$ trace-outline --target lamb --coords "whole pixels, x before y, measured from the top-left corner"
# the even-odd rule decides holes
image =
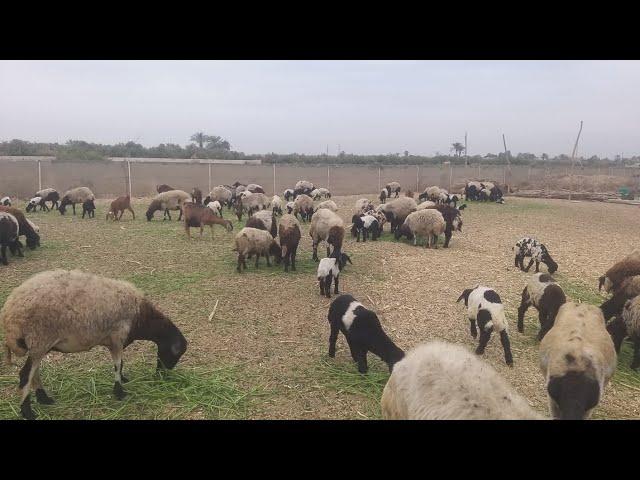
[[[615,316],[620,316],[626,301],[640,295],[640,275],[637,275],[625,278],[614,292],[611,298],[605,301],[600,307],[603,312],[604,320],[608,320]]]
[[[361,214],[368,210],[372,205],[372,203],[369,199],[363,198],[361,198],[356,201],[355,206],[356,211],[354,212],[357,214]]]
[[[274,211],[263,210],[255,213],[252,218],[256,218],[263,222],[264,226],[265,226],[266,230],[270,232],[274,239],[277,235],[278,230]]]
[[[34,196],[38,196],[41,197],[43,202],[51,202],[51,209],[58,208],[58,202],[60,199],[59,193],[55,189],[51,188],[48,188],[37,191]]]
[[[0,206],[12,206],[12,204],[10,198],[11,197],[6,196],[0,199]]]
[[[380,201],[382,204],[386,203],[387,193],[386,189],[382,189],[380,192],[379,197],[378,197]]]
[[[334,212],[338,212],[338,208],[335,202],[331,200],[325,200],[327,201],[320,202],[317,207],[316,210],[324,208],[328,209]]]
[[[143,293],[130,283],[79,271],[53,270],[39,273],[29,278],[10,294],[0,313],[0,320],[4,329],[7,362],[11,363],[11,355],[28,356],[19,374],[22,397],[20,410],[24,418],[34,420],[35,416],[31,408],[30,393],[34,388],[37,401],[42,404],[52,404],[53,400],[45,392],[39,374],[40,362],[50,350],[66,353],[87,351],[98,345],[106,346],[110,351],[115,369],[115,382],[113,392],[117,399],[123,399],[126,394],[122,386],[127,380],[123,375],[123,350],[135,340],[150,340],[158,345],[157,369],[174,367],[187,349],[187,341],[177,327],[145,297]]]
[[[156,189],[158,194],[163,193],[169,191],[175,190],[174,188],[166,184],[160,184],[162,185],[157,185]]]
[[[285,201],[289,202],[289,201],[294,199],[295,197],[294,193],[294,189],[288,188],[283,193],[283,195],[285,199]]]
[[[205,205],[209,208],[218,216],[222,218],[223,216],[222,210],[222,206],[219,201],[215,201],[209,202]]]
[[[188,193],[181,190],[171,190],[169,191],[163,192],[154,197],[146,213],[147,220],[149,221],[153,218],[155,211],[160,210],[164,211],[163,220],[167,219],[167,216],[171,222],[171,217],[169,210],[180,210],[178,221],[182,219],[183,212],[182,211],[182,205],[190,200],[191,197]]]
[[[323,258],[318,265],[317,274],[317,278],[319,282],[321,295],[326,295],[327,299],[331,297],[331,286],[332,280],[335,280],[335,286],[334,293],[339,295],[338,286],[339,274],[346,265],[347,262],[351,264],[352,263],[350,258],[346,253],[334,252],[334,254],[327,258]]]
[[[252,193],[242,200],[243,205],[247,210],[250,217],[254,212],[268,208],[269,203],[269,199],[265,194],[261,193]]]
[[[90,218],[94,218],[95,216],[95,208],[96,210],[95,204],[93,199],[86,199],[82,204],[82,210],[83,208],[82,216],[83,220],[85,218],[85,214],[88,214],[89,219]]]
[[[329,245],[333,245],[335,252],[341,252],[344,236],[344,222],[340,216],[333,212],[327,209],[320,209],[311,217],[311,225],[309,230],[309,234],[312,238],[313,250],[312,260],[319,261],[317,253],[318,244],[322,241],[327,241],[327,256],[330,256]]]
[[[439,199],[440,192],[440,188],[436,186],[430,186],[425,189],[423,193],[419,196],[419,200],[424,199],[426,199],[437,203]]]
[[[88,200],[94,200],[95,196],[89,188],[85,187],[79,187],[66,191],[62,198],[58,209],[61,214],[64,215],[66,210],[66,205],[72,205],[74,215],[76,214],[75,205],[77,203],[83,203]]]
[[[502,346],[504,351],[505,361],[508,366],[513,367],[513,359],[510,347],[510,343],[507,330],[508,326],[504,311],[504,307],[499,296],[495,290],[478,285],[473,289],[465,289],[456,302],[458,302],[463,299],[468,310],[468,317],[470,324],[470,333],[473,338],[477,337],[476,321],[480,331],[480,335],[479,344],[475,352],[478,355],[482,355],[493,331],[499,332]]]
[[[516,242],[515,247],[511,247],[516,250],[515,261],[515,266],[520,268],[523,272],[528,272],[534,260],[536,264],[536,268],[535,272],[539,273],[539,265],[541,262],[547,265],[549,273],[552,274],[558,269],[558,265],[551,257],[546,247],[534,238],[530,237],[524,237]],[[524,257],[532,257],[527,267],[524,269],[523,262]]]
[[[199,188],[195,187],[192,190],[191,194],[192,198],[192,202],[198,204],[202,204],[202,200],[203,196],[202,192]]]
[[[550,275],[546,273],[536,273],[531,278],[523,290],[521,303],[518,309],[518,319],[517,328],[520,333],[524,333],[524,315],[529,307],[533,306],[538,310],[539,314],[540,329],[537,338],[540,342],[548,331],[552,328],[559,309],[566,301],[566,297],[562,289]]]
[[[394,233],[396,229],[401,225],[409,214],[417,210],[417,205],[414,199],[406,197],[402,197],[378,206],[377,210],[383,213],[388,221],[390,222],[391,228],[391,232]]]
[[[27,247],[33,250],[40,245],[40,237],[29,222],[23,212],[14,207],[2,206],[0,204],[0,212],[5,212],[10,214],[17,219],[19,226],[18,236],[25,236]]]
[[[131,211],[134,221],[135,219],[135,213],[131,207],[130,200],[130,195],[125,196],[121,196],[117,198],[111,202],[109,210],[106,215],[106,220],[110,219],[119,221],[122,217],[125,210]]]
[[[545,418],[531,408],[527,400],[517,393],[513,387],[494,369],[486,362],[475,356],[461,346],[441,341],[432,341],[415,347],[396,365],[384,388],[381,399],[382,418],[388,420],[540,420]]]
[[[202,236],[204,226],[206,225],[210,226],[212,237],[211,235],[212,241],[214,237],[213,225],[223,225],[225,229],[230,232],[234,229],[230,221],[222,218],[214,213],[212,209],[200,204],[189,202],[184,202],[181,212],[184,214],[185,229],[188,238],[191,239],[190,228],[200,228],[200,236]]]
[[[401,191],[401,187],[400,183],[394,181],[389,183],[385,185],[385,189],[387,190],[387,198],[391,198],[392,193],[395,193],[395,198],[399,198],[399,192]]]
[[[41,211],[43,210],[48,211],[49,209],[44,201],[43,197],[37,196],[30,199],[26,207],[26,211],[29,212],[33,210],[35,212],[38,206],[40,206]]]
[[[265,194],[265,191],[263,187],[257,184],[250,184],[246,186],[246,190],[247,190],[252,193],[260,193]]]
[[[338,297],[331,303],[328,314],[328,319],[330,326],[329,349],[328,355],[335,358],[336,344],[339,332],[343,333],[349,346],[353,360],[357,363],[358,370],[362,375],[368,372],[367,360],[367,352],[371,352],[381,358],[388,366],[390,372],[394,370],[394,365],[404,357],[404,353],[385,333],[375,312],[367,309],[351,295],[343,294]]]
[[[294,202],[293,215],[297,217],[299,213],[303,223],[305,220],[310,221],[314,212],[313,201],[311,197],[305,194],[299,194],[296,198]]]
[[[380,229],[378,220],[375,216],[366,214],[362,216],[358,215],[353,215],[352,220],[352,228],[351,230],[352,236],[357,238],[358,243],[360,240],[360,235],[362,232],[363,242],[366,242],[369,232],[371,232],[372,240],[376,241],[380,234]]]
[[[425,247],[431,247],[432,240],[435,249],[437,246],[438,236],[444,233],[446,227],[446,223],[441,213],[434,209],[425,209],[413,212],[407,216],[403,224],[395,230],[394,235],[397,240],[402,236],[406,236],[408,240],[414,239],[414,246],[417,245],[418,237],[426,239]]]
[[[592,410],[598,403],[616,368],[617,358],[613,342],[606,330],[603,314],[599,308],[591,305],[567,302],[559,309],[554,325],[547,333],[540,344],[540,369],[545,377],[551,415],[555,418],[566,419],[588,419]]]
[[[284,261],[284,268],[285,272],[288,272],[290,263],[293,271],[296,271],[295,260],[300,239],[301,239],[301,227],[296,217],[290,214],[287,214],[282,216],[280,221],[278,234],[280,242],[282,256]]]
[[[256,256],[255,266],[257,269],[260,255],[266,256],[267,266],[271,266],[269,256],[272,255],[276,258],[276,263],[280,263],[282,256],[280,247],[276,241],[269,232],[249,227],[245,227],[235,236],[235,248],[232,250],[237,252],[237,269],[238,273],[242,272],[241,267],[247,268],[245,259],[255,254]]]
[[[9,247],[11,253],[20,257],[23,257],[21,246],[18,240],[19,236],[19,222],[14,216],[6,212],[0,211],[0,260],[3,265],[8,265],[8,262],[6,254],[6,248]]]
[[[232,191],[224,186],[221,185],[214,187],[207,197],[205,198],[204,203],[206,205],[212,201],[218,201],[222,205],[226,205],[230,206],[233,195]]]
[[[287,203],[285,208],[287,209],[288,214],[292,214],[293,210],[295,207],[295,203],[291,201]]]
[[[605,292],[612,292],[618,289],[624,279],[631,276],[640,275],[640,250],[636,249],[627,256],[612,266],[603,276],[599,277],[599,292],[604,285]]]
[[[331,198],[331,194],[329,190],[325,188],[317,188],[312,191],[310,196],[315,200],[321,199],[322,198]]]
[[[283,211],[282,208],[283,204],[282,200],[278,195],[274,195],[272,198],[271,203],[272,211],[277,214],[281,216],[283,215]]]

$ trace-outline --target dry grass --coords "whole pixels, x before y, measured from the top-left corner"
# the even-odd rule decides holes
[[[130,371],[130,395],[122,406],[111,397],[111,361],[105,349],[74,355],[50,354],[43,367],[43,381],[59,404],[38,409],[42,418],[230,418],[359,419],[380,417],[379,398],[388,376],[386,365],[370,355],[370,375],[359,376],[343,338],[339,338],[336,359],[326,357],[328,345],[327,299],[319,296],[307,224],[303,224],[303,241],[299,250],[298,271],[285,276],[281,266],[267,268],[263,259],[258,270],[248,261],[248,271],[237,275],[231,235],[217,227],[214,242],[207,228],[204,236],[187,242],[181,222],[146,221],[143,214],[149,200],[135,200],[136,222],[125,214],[123,222],[105,223],[104,216],[108,201],[99,201],[95,219],[86,220],[53,212],[28,215],[41,227],[43,248],[27,253],[24,259],[10,258],[10,265],[1,269],[0,304],[14,287],[36,272],[53,268],[77,268],[128,280],[139,286],[173,318],[190,342],[189,351],[167,379],[153,377],[154,345],[140,343],[130,346],[125,356],[125,371]],[[350,293],[378,313],[388,334],[405,350],[436,337],[475,348],[475,342],[469,335],[463,305],[454,303],[462,290],[480,283],[495,287],[506,304],[515,363],[513,370],[505,365],[499,342],[493,337],[484,355],[539,412],[547,413],[544,380],[537,367],[537,316],[532,308],[526,318],[524,336],[515,329],[516,310],[527,275],[514,268],[511,247],[520,236],[532,235],[543,241],[559,264],[558,279],[571,298],[600,304],[596,278],[631,248],[640,233],[640,220],[634,206],[510,198],[505,205],[471,204],[464,212],[463,234],[455,233],[449,249],[430,250],[394,241],[387,232],[379,242],[357,243],[349,237],[345,247],[354,262],[341,274],[341,292]],[[598,418],[636,418],[640,412],[639,373],[629,371],[629,349],[626,345],[616,376],[594,416]],[[0,366],[0,418],[14,418],[18,402],[16,368]],[[333,197],[348,224],[357,196]],[[217,303],[214,319],[207,319]],[[241,227],[234,220],[234,234]]]

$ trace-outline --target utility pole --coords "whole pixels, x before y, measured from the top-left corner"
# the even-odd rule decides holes
[[[510,184],[511,175],[510,156],[509,156],[506,144],[506,139],[504,133],[503,136],[503,143],[505,152],[505,156],[507,161],[507,166],[509,174],[509,182]],[[506,174],[504,180],[504,181],[507,187],[507,192],[508,194],[510,190],[510,186],[506,181]]]
[[[465,132],[465,167],[468,166],[468,161],[467,144],[467,132]]]
[[[573,150],[571,158],[571,166],[570,183],[569,200],[571,200],[571,196],[573,188],[573,177],[574,165],[575,155],[577,148],[583,125],[583,121],[580,122],[580,127]]]

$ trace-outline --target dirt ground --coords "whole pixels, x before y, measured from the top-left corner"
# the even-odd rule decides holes
[[[329,328],[327,320],[329,300],[319,295],[307,224],[303,224],[298,272],[285,275],[281,266],[266,267],[263,259],[257,272],[250,261],[246,273],[236,274],[232,238],[241,226],[236,221],[232,235],[217,228],[213,242],[210,231],[187,242],[182,223],[161,221],[159,215],[150,223],[143,217],[149,199],[137,199],[135,222],[125,214],[121,223],[105,223],[105,202],[101,201],[95,219],[83,220],[54,212],[29,215],[40,226],[43,248],[27,252],[25,259],[10,258],[10,266],[0,268],[3,280],[0,290],[0,305],[13,288],[36,272],[53,268],[77,268],[132,281],[146,292],[180,327],[191,344],[177,368],[185,369],[223,365],[242,365],[237,381],[244,388],[260,387],[241,418],[264,419],[351,419],[380,418],[379,397],[388,375],[385,365],[369,354],[370,375],[358,375],[343,337],[339,337],[336,359],[327,358]],[[637,207],[604,203],[508,198],[504,205],[471,203],[463,213],[463,232],[454,234],[449,248],[428,249],[394,241],[388,233],[378,242],[357,243],[349,236],[344,249],[354,260],[340,276],[340,289],[376,311],[387,333],[404,351],[436,337],[474,349],[478,342],[470,337],[464,304],[455,302],[462,290],[481,284],[495,288],[505,302],[515,367],[506,367],[499,339],[492,337],[484,356],[539,412],[548,413],[544,379],[538,368],[537,313],[531,307],[525,319],[525,334],[517,333],[516,322],[520,295],[529,275],[514,268],[512,246],[521,236],[534,236],[545,244],[560,267],[554,275],[571,298],[599,304],[602,300],[597,291],[597,278],[618,259],[630,252],[640,234],[640,220]],[[637,418],[640,413],[640,374],[629,370],[628,344],[616,374],[594,414],[594,418]],[[73,356],[50,355],[43,368],[61,372],[93,370],[109,375],[112,368],[106,351],[98,350]],[[13,379],[0,386],[0,402],[17,404],[17,370],[2,365],[0,372]],[[126,351],[125,363],[149,362],[154,345],[137,344]],[[357,196],[333,197],[348,225]],[[137,418],[157,418],[159,413],[147,411],[142,404]],[[196,409],[183,418],[211,418]],[[211,322],[207,319],[217,303],[216,314]],[[83,419],[83,408],[72,416]]]

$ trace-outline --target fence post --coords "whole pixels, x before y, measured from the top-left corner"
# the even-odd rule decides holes
[[[276,164],[274,159],[273,168],[273,190],[275,196],[276,194]]]
[[[331,190],[330,189],[330,167],[331,166],[327,165],[327,189]]]
[[[129,195],[131,198],[132,194],[131,177],[131,175],[130,162],[131,161],[127,160],[128,172],[128,183]]]
[[[452,188],[452,181],[453,169],[453,165],[454,164],[450,163],[450,170],[449,187],[449,192],[451,192]]]
[[[209,192],[213,191],[212,190],[211,175],[211,163],[208,163],[208,184]]]
[[[38,160],[38,190],[42,190],[41,171],[41,162],[42,161]]]
[[[419,192],[419,165],[417,165],[416,182],[416,192]]]
[[[378,192],[382,191],[381,190],[381,167],[379,167],[378,170]]]
[[[506,185],[506,167],[503,167],[503,185]],[[508,190],[507,188],[507,192],[508,194]]]

